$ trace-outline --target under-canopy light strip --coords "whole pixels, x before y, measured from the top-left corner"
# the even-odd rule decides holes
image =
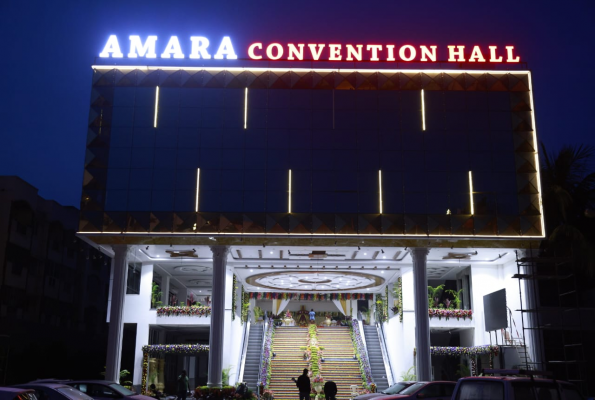
[[[378,171],[379,181],[379,213],[382,214],[383,212],[382,190],[382,171],[380,170]]]
[[[422,88],[421,93],[421,101],[422,119],[422,130],[424,131],[426,130],[425,119],[425,102],[424,95],[424,91]]]
[[[200,168],[197,168],[196,183],[196,188],[195,207],[195,211],[198,212],[199,206],[199,192],[200,174]]]
[[[536,133],[536,126],[535,119],[533,98],[531,73],[528,71],[528,76],[530,99],[531,115],[533,131],[533,145],[535,150],[534,153],[534,160],[537,177],[536,181],[539,194],[539,199],[538,197],[540,214],[541,230],[541,234],[545,237],[545,227],[543,206],[542,197],[542,193],[540,173],[540,165],[538,155],[538,145]]]
[[[244,129],[247,129],[247,119],[248,101],[248,88],[245,88],[245,97],[244,116]]]
[[[474,204],[473,191],[474,193],[473,184],[472,171],[468,171],[469,186],[470,206],[471,215],[474,215]]]
[[[157,128],[158,114],[159,93],[159,86],[156,86],[155,98],[154,117],[154,128]]]
[[[292,201],[291,197],[292,187],[292,172],[290,168],[288,176],[288,213],[291,213],[292,211]]]

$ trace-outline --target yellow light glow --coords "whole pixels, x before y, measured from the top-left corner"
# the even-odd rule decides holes
[[[528,78],[530,98],[531,114],[533,129],[533,145],[535,149],[534,158],[535,166],[537,173],[537,186],[538,190],[541,227],[541,237],[545,237],[545,227],[543,207],[542,200],[542,193],[540,173],[540,167],[538,155],[538,146],[535,120],[534,107],[532,85],[532,81],[531,74],[532,73],[528,72]]]
[[[381,215],[383,213],[383,209],[382,190],[382,171],[380,170],[378,171],[379,181],[379,211]]]
[[[159,93],[159,86],[156,86],[155,99],[154,118],[154,128],[157,128],[158,114]]]
[[[292,172],[290,168],[288,176],[288,213],[291,213],[292,211],[292,203],[291,199],[292,185]]]
[[[214,71],[232,71],[241,72],[245,71],[262,72],[270,71],[281,72],[341,72],[348,73],[359,72],[372,73],[376,72],[389,73],[445,73],[449,74],[460,73],[465,73],[473,75],[488,73],[494,75],[504,75],[512,73],[517,74],[529,74],[528,70],[468,70],[436,69],[340,69],[318,68],[269,68],[247,67],[206,67],[158,66],[149,66],[145,65],[129,66],[97,65],[91,67],[98,70],[132,70],[136,69],[143,70],[159,70]]]
[[[200,174],[200,168],[197,168],[196,185],[195,205],[195,211],[198,212],[199,206],[199,192]]]
[[[247,129],[247,119],[248,101],[248,88],[245,88],[245,98],[244,117],[244,129]]]
[[[472,171],[469,171],[468,173],[469,183],[469,187],[470,203],[470,207],[471,215],[474,215],[474,210],[473,187]]]
[[[421,93],[421,99],[422,117],[422,130],[424,131],[426,130],[425,121],[425,104],[424,95],[424,91],[422,88]]]

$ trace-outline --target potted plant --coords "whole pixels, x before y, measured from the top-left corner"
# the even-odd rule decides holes
[[[369,325],[371,320],[371,318],[372,312],[371,307],[363,312],[365,318],[363,323]]]
[[[257,321],[262,321],[262,316],[263,318],[264,313],[261,308],[257,306],[258,307],[254,307],[253,311],[254,317],[257,323],[259,322]]]

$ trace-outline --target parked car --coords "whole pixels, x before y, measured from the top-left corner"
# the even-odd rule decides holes
[[[92,400],[90,397],[72,387],[62,383],[52,383],[30,382],[30,383],[18,385],[14,385],[14,387],[22,388],[33,389],[38,400]]]
[[[130,390],[115,382],[100,380],[79,380],[75,381],[67,381],[65,383],[85,393],[96,400],[111,400],[115,399],[138,400],[155,400],[151,397],[142,395]]]
[[[406,388],[417,382],[411,381],[404,381],[400,382],[394,384],[388,388],[384,390],[379,392],[360,395],[354,398],[354,400],[367,400],[376,397],[387,395],[397,394]]]
[[[573,384],[568,382],[551,379],[534,378],[537,376],[543,376],[552,375],[542,371],[520,370],[489,370],[485,369],[484,373],[501,375],[495,376],[467,377],[459,379],[451,400],[473,400],[477,399],[488,400],[583,400],[584,398]],[[513,376],[515,375],[526,375],[524,376]]]
[[[373,400],[393,400],[416,399],[439,400],[449,400],[455,388],[456,384],[455,382],[445,381],[436,381],[432,382],[417,382],[400,391],[398,394],[384,395],[378,397],[374,397]]]
[[[20,388],[12,387],[0,387],[0,400],[37,400],[35,393],[33,389]]]

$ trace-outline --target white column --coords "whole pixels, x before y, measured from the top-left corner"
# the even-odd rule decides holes
[[[126,290],[127,272],[127,266],[128,245],[112,245],[114,252],[114,257],[112,260],[112,266],[113,278],[111,294],[110,315],[108,338],[108,344],[106,362],[106,369],[105,380],[119,382],[120,374],[123,328],[123,315]]]
[[[163,276],[162,279],[161,285],[162,297],[161,301],[162,301],[163,306],[169,306],[169,294],[170,280],[170,276]]]
[[[141,268],[140,286],[138,295],[128,295],[127,299],[125,316],[127,321],[136,320],[136,327],[135,357],[134,366],[143,366],[143,357],[142,346],[149,344],[150,318],[157,311],[153,310],[149,311],[151,306],[154,269],[154,264],[143,264]],[[142,368],[134,368],[134,373],[132,381],[134,385],[140,386],[142,381]]]
[[[429,248],[412,248],[411,253],[413,261],[414,300],[415,325],[416,323],[415,336],[416,351],[417,377],[417,381],[431,381],[430,332],[429,327],[427,287],[427,256],[429,252]]]
[[[226,269],[227,257],[230,250],[228,246],[211,246],[211,250],[213,254],[213,290],[211,308],[211,324],[210,328],[208,376],[207,386],[212,387],[221,386],[222,376],[223,347],[224,335],[225,296]]]

